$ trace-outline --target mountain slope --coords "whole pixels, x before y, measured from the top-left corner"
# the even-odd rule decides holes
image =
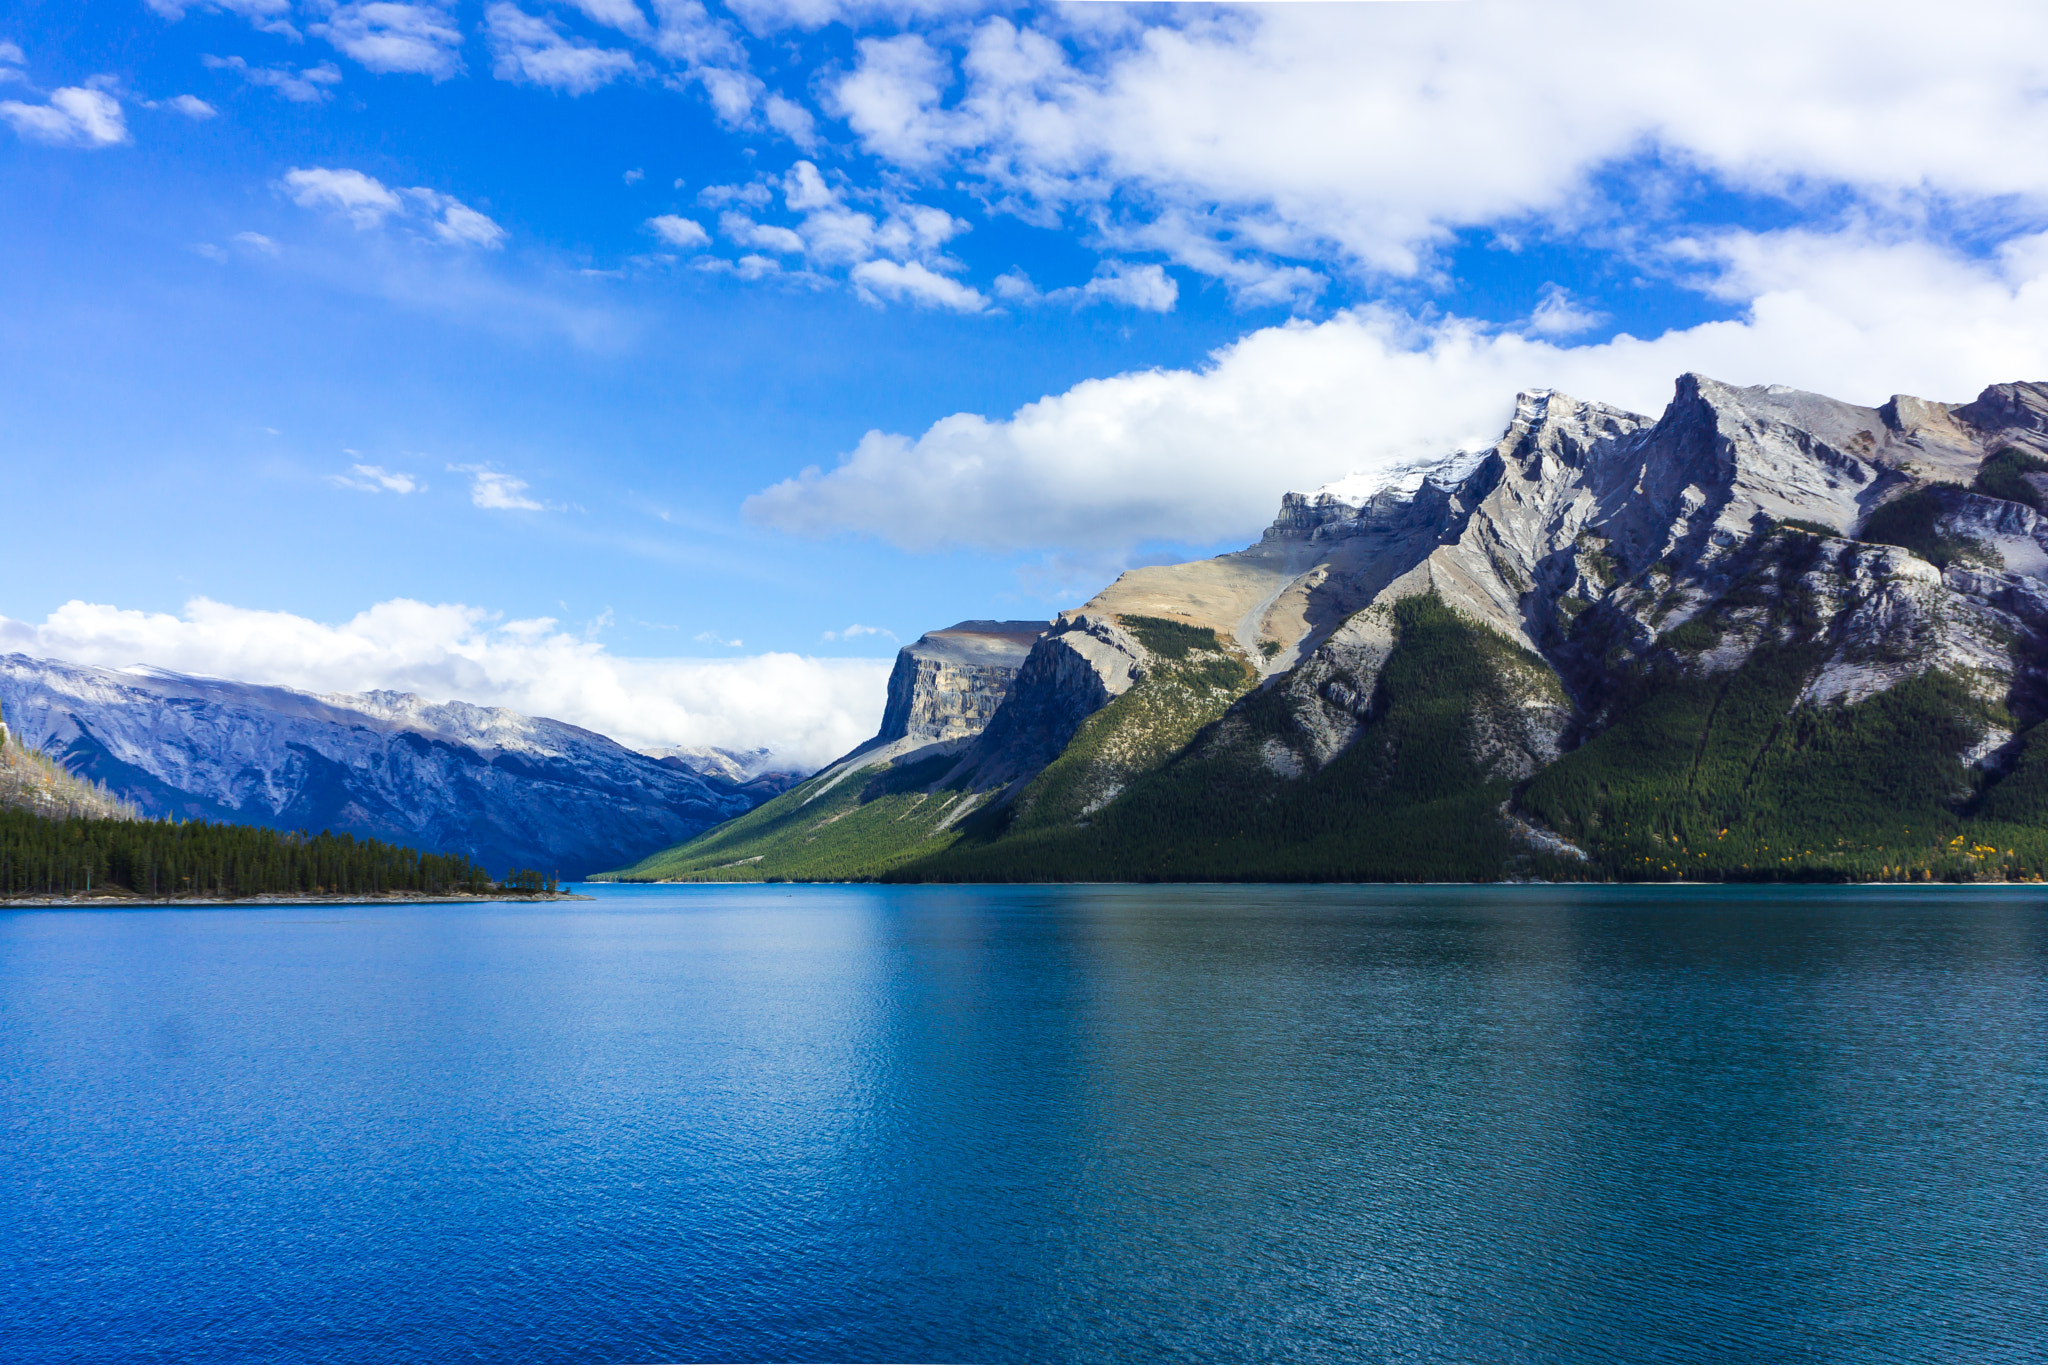
[[[2048,385],[2003,384],[1955,407],[1900,395],[1873,409],[1776,386],[1740,388],[1687,374],[1657,419],[1548,392],[1524,393],[1500,442],[1375,482],[1350,480],[1288,498],[1259,544],[1208,561],[1131,570],[1040,638],[987,727],[957,753],[871,779],[835,819],[855,821],[872,801],[946,803],[948,821],[897,820],[886,861],[845,849],[833,875],[927,879],[1147,877],[2033,877],[2048,863],[2048,704]],[[1163,704],[1187,680],[1170,638],[1240,679],[1191,710]],[[749,855],[775,866],[775,838],[763,836]]]
[[[935,786],[1007,702],[1022,666],[1046,631],[1045,623],[1030,621],[969,621],[926,634],[900,650],[890,678],[882,726],[875,737],[762,807],[689,843],[665,850],[610,876],[623,880],[756,880],[771,877],[826,880],[866,876],[922,854],[931,840],[956,838],[955,824],[979,799],[959,787],[935,791]]]
[[[145,669],[122,671],[0,655],[0,703],[19,737],[152,817],[199,818],[275,828],[343,831],[438,853],[459,853],[499,873],[517,865],[575,877],[634,859],[750,809],[758,800],[735,783],[659,762],[576,726],[458,702],[433,704],[411,694],[320,695]]]

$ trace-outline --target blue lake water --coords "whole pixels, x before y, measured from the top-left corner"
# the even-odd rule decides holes
[[[2048,1354],[2048,897],[2037,890],[1497,888],[643,888],[593,888],[597,902],[526,906],[0,912],[0,1357],[8,1361],[2043,1361]]]

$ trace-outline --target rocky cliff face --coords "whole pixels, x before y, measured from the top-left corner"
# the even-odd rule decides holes
[[[1046,629],[1045,622],[974,620],[928,633],[899,651],[889,682],[885,713],[874,743],[883,744],[906,740],[940,744],[980,735],[1005,699],[1023,659]]]
[[[1976,875],[1995,854],[2006,877],[2048,865],[2048,702],[2048,385],[1999,384],[1960,406],[1900,395],[1871,408],[1777,386],[1736,387],[1688,374],[1657,418],[1541,390],[1520,394],[1511,424],[1493,447],[1293,495],[1257,545],[1201,562],[1133,569],[1039,638],[985,729],[969,745],[834,797],[835,876],[886,866],[925,868],[930,876],[1490,876],[1530,859],[1553,868],[1587,863],[1604,875]],[[785,846],[766,839],[744,865],[768,872]]]
[[[825,790],[864,768],[953,754],[980,735],[1007,698],[1023,663],[1048,627],[1040,621],[971,620],[928,633],[900,649],[889,680],[883,720],[876,736],[820,771]]]
[[[155,817],[200,818],[291,829],[332,829],[475,858],[495,873],[520,865],[576,877],[625,864],[745,811],[772,794],[652,759],[576,726],[463,703],[433,704],[411,694],[322,695],[142,669],[119,671],[11,655],[0,657],[0,700],[14,735]]]

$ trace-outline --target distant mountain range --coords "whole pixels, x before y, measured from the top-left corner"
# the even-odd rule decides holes
[[[430,851],[465,854],[497,874],[521,866],[572,878],[628,863],[753,808],[797,779],[767,769],[766,754],[684,749],[650,757],[571,724],[458,702],[434,704],[408,693],[316,694],[137,667],[123,671],[13,655],[0,656],[0,706],[13,736],[153,817],[199,818],[288,829],[348,831]]]
[[[1778,386],[1740,388],[1687,374],[1660,418],[1543,391],[1525,392],[1495,446],[1287,497],[1260,543],[1210,560],[1132,570],[1048,627],[975,621],[924,637],[900,655],[882,734],[759,809],[623,870],[623,879],[885,878],[915,880],[1690,878],[1728,879],[2039,880],[2048,859],[2048,384],[1999,384],[1957,406],[1899,395],[1872,409]]]

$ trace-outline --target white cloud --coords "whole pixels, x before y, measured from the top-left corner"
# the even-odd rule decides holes
[[[451,197],[422,187],[414,187],[403,192],[420,205],[430,219],[433,232],[438,239],[450,245],[476,246],[491,250],[500,249],[508,234],[503,228],[488,217]]]
[[[26,65],[26,56],[19,46],[11,42],[0,41],[0,81],[5,81],[24,78],[20,69]]]
[[[119,668],[142,662],[174,670],[326,692],[413,691],[436,701],[458,699],[562,720],[605,734],[635,748],[680,744],[771,748],[783,762],[819,766],[871,736],[881,716],[889,664],[884,660],[814,658],[778,653],[719,660],[621,658],[546,618],[506,622],[476,607],[392,599],[337,625],[194,598],[179,616],[72,601],[38,624],[0,618],[0,649]]]
[[[785,254],[796,254],[805,251],[805,241],[797,232],[784,227],[760,224],[737,212],[725,212],[720,219],[720,230],[729,238],[743,246],[749,246]]]
[[[339,68],[327,61],[301,71],[286,63],[271,67],[255,67],[239,56],[220,57],[209,54],[202,56],[202,63],[210,69],[222,69],[237,71],[248,84],[271,89],[288,101],[299,103],[316,103],[331,98],[331,88],[343,79]]]
[[[587,94],[637,70],[637,60],[627,51],[599,47],[564,34],[552,20],[526,13],[510,3],[496,3],[486,12],[489,40],[494,59],[493,74],[502,80],[534,84],[576,95]]]
[[[258,30],[273,33],[295,41],[300,37],[297,31],[288,21],[292,0],[146,0],[148,8],[160,16],[173,21],[180,20],[188,10],[231,13],[242,17]]]
[[[272,239],[263,234],[252,231],[246,231],[235,234],[231,240],[245,249],[269,256],[276,256],[280,253],[278,246]]]
[[[644,14],[633,0],[570,0],[575,6],[590,18],[628,35],[643,36],[650,34],[651,30]]]
[[[858,62],[830,91],[835,112],[845,119],[871,153],[898,164],[921,169],[937,164],[957,147],[997,133],[969,116],[940,107],[943,95],[954,80],[950,57],[914,32],[883,38],[867,38],[857,42]]]
[[[1161,313],[1172,312],[1178,299],[1178,284],[1158,264],[1136,265],[1125,262],[1104,262],[1086,284],[1052,291],[1044,297],[1057,302],[1068,302],[1078,307],[1098,303],[1117,305]],[[1016,277],[1006,277],[1013,281],[1008,287],[1014,296],[1025,297],[1017,293]]]
[[[423,218],[436,239],[450,245],[500,249],[508,234],[506,230],[485,215],[449,196],[425,187],[412,187],[396,191],[365,173],[351,168],[316,168],[290,169],[279,182],[297,205],[308,208],[327,208],[342,211],[359,230],[376,229],[392,216]]]
[[[744,185],[711,185],[698,192],[698,201],[709,207],[722,207],[735,203],[741,203],[757,209],[772,203],[773,192],[767,184],[757,182]],[[683,182],[677,180],[676,188],[680,189]]]
[[[855,623],[840,631],[827,630],[822,632],[821,639],[827,642],[848,641],[867,636],[885,637],[892,641],[897,641],[898,637],[887,629]]]
[[[377,227],[389,216],[403,211],[403,204],[398,194],[373,177],[354,169],[315,168],[292,168],[282,178],[282,183],[295,204],[307,208],[330,208],[346,214],[357,228],[366,229]]]
[[[464,36],[452,15],[439,4],[396,3],[386,0],[338,5],[327,0],[327,20],[310,26],[311,31],[372,72],[422,74],[440,82],[464,70],[460,52]]]
[[[1967,0],[1931,24],[1922,5],[1860,5],[1851,24],[1836,7],[1739,0],[1648,5],[1609,0],[1551,5],[1271,5],[1198,14],[1161,7],[1157,21],[1135,6],[1097,40],[1050,17],[1034,29],[997,16],[979,22],[956,54],[917,34],[860,40],[854,66],[831,84],[826,101],[871,153],[912,174],[975,180],[992,201],[1042,215],[1075,212],[1117,234],[1168,222],[1176,261],[1220,276],[1233,263],[1336,259],[1361,272],[1416,273],[1461,228],[1532,218],[1567,228],[1603,211],[1598,172],[1643,157],[1681,177],[1699,171],[1736,190],[1822,203],[1836,186],[1886,211],[2013,199],[2032,215],[2048,207],[2048,162],[2031,150],[2048,143],[2048,9],[2030,0]],[[1313,280],[1268,278],[1263,297],[1283,303]]]
[[[1827,234],[1729,234],[1687,244],[1729,299],[1749,300],[1746,316],[1644,339],[1623,334],[1597,345],[1568,346],[1452,317],[1422,322],[1385,308],[1356,308],[1319,323],[1263,328],[1220,350],[1199,370],[1153,370],[1085,382],[997,421],[963,413],[940,420],[917,439],[871,431],[835,470],[809,469],[748,499],[744,511],[755,522],[800,534],[867,533],[916,551],[963,545],[998,551],[1058,549],[1120,554],[1149,541],[1193,546],[1251,539],[1271,517],[1281,492],[1497,439],[1518,390],[1545,386],[1655,414],[1668,399],[1673,377],[1693,369],[1733,383],[1785,383],[1872,405],[1898,390],[1952,402],[1970,398],[1986,383],[2048,376],[2048,234],[2019,239],[1988,261],[1862,232]]]
[[[172,110],[196,121],[209,120],[217,116],[218,110],[206,101],[190,94],[180,94],[166,102],[166,106]]]
[[[1548,337],[1561,337],[1575,335],[1592,329],[1606,320],[1606,314],[1579,305],[1564,288],[1553,282],[1544,285],[1538,304],[1531,315],[1527,329],[1537,334]]]
[[[656,233],[664,242],[679,249],[686,249],[708,244],[710,237],[704,228],[693,220],[670,214],[653,217],[646,220],[645,226]]]
[[[525,481],[484,464],[448,465],[450,472],[469,473],[472,477],[471,502],[478,508],[494,510],[524,510],[531,511],[550,510],[546,505],[528,496],[529,485]]]
[[[0,119],[5,119],[22,138],[59,146],[97,148],[123,144],[130,140],[121,106],[117,100],[103,90],[81,87],[67,87],[54,90],[45,104],[31,104],[18,101],[0,101]]]
[[[988,299],[975,289],[935,272],[920,263],[885,260],[871,260],[856,266],[850,274],[862,297],[871,301],[881,298],[900,300],[967,313],[980,312],[988,306]]]
[[[714,644],[726,648],[743,648],[744,641],[738,638],[728,639],[724,638],[712,631],[704,631],[696,634],[694,638],[697,642]]]
[[[645,176],[644,170],[640,168],[634,168],[623,173],[622,178],[623,183],[627,185],[637,184],[644,180]]]
[[[329,482],[338,487],[373,493],[388,492],[403,495],[424,491],[427,486],[411,474],[388,471],[376,465],[352,464],[346,474],[329,476]]]
[[[804,151],[812,151],[817,147],[818,139],[814,116],[804,107],[778,94],[769,94],[764,102],[763,115],[769,126],[780,132]]]

